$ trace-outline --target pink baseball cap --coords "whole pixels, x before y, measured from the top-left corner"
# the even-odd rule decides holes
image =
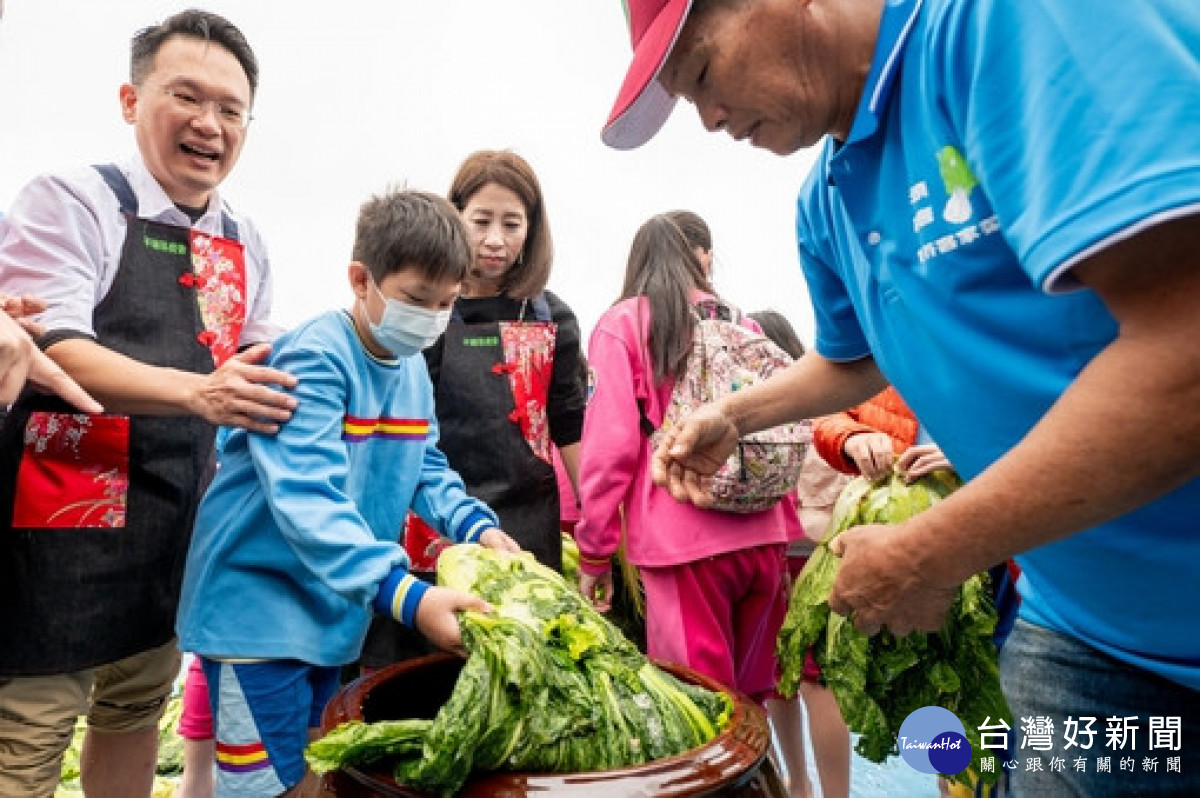
[[[625,6],[633,50],[633,59],[602,134],[604,144],[617,149],[633,149],[645,143],[659,131],[669,116],[675,104],[675,98],[669,95],[657,79],[663,65],[675,43],[692,5],[692,0],[626,0]]]

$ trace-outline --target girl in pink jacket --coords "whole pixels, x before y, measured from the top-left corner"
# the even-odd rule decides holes
[[[639,569],[645,593],[647,652],[651,658],[684,664],[762,702],[773,688],[775,638],[786,609],[783,562],[787,543],[803,535],[793,499],[787,498],[768,510],[747,514],[707,510],[675,501],[666,490],[654,485],[649,474],[652,444],[641,423],[643,414],[656,428],[662,421],[676,376],[684,372],[692,345],[693,304],[716,300],[703,263],[680,227],[700,218],[686,212],[654,216],[639,229],[632,244],[621,299],[600,318],[591,335],[588,353],[594,392],[587,407],[581,443],[580,480],[581,519],[575,531],[580,551],[580,587],[602,612],[610,607],[612,591],[611,557],[622,540],[623,516],[628,560]]]

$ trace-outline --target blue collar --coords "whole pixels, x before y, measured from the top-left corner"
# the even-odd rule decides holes
[[[872,65],[862,92],[847,143],[863,140],[874,134],[879,126],[879,117],[890,95],[905,47],[924,0],[886,0],[880,23]]]

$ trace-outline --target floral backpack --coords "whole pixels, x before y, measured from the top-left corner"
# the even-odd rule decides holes
[[[723,303],[706,300],[695,307],[697,322],[693,335],[693,345],[686,370],[676,381],[661,426],[656,430],[642,409],[642,429],[657,447],[664,433],[699,407],[749,385],[762,381],[791,365],[791,357],[766,336],[742,325],[738,311]],[[805,420],[778,426],[741,438],[735,451],[712,477],[710,488],[714,501],[711,509],[747,513],[765,510],[796,489],[808,447],[812,440],[811,422]]]

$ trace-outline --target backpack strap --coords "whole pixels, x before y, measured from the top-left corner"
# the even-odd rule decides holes
[[[741,313],[737,308],[716,297],[703,299],[691,306],[697,318],[704,320],[721,320],[740,324]]]
[[[647,438],[651,438],[657,430],[655,426],[648,416],[646,410],[646,399],[639,398],[637,402],[640,418],[639,423],[639,427],[641,431]]]

